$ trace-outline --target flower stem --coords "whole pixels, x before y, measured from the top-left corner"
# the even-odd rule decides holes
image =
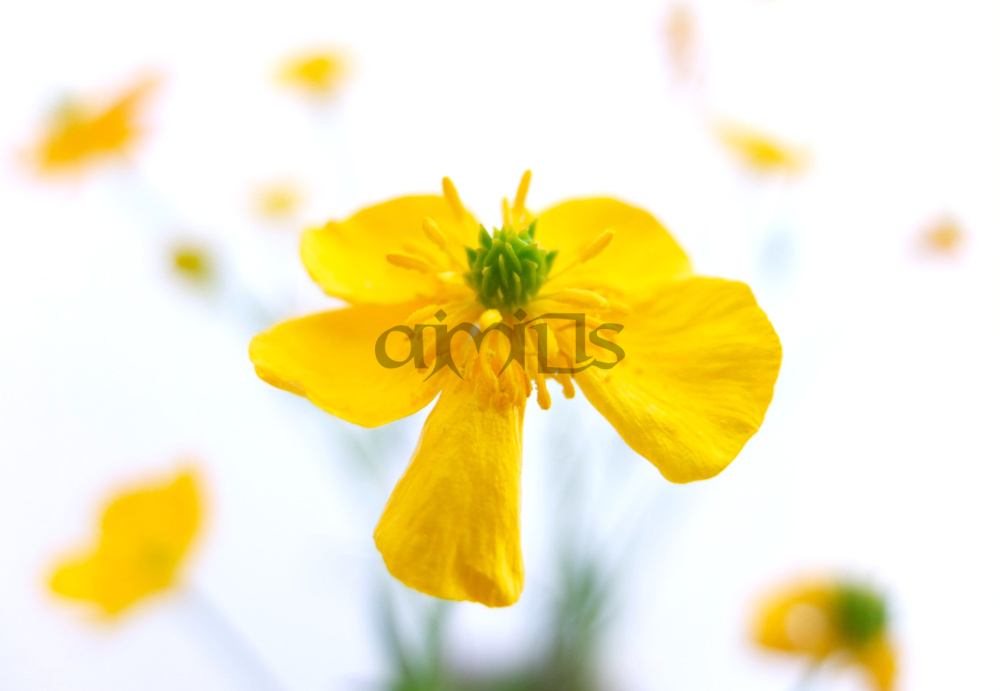
[[[803,673],[792,687],[790,691],[807,691],[812,686],[822,667],[822,661],[815,661],[810,663]]]
[[[284,686],[275,674],[247,640],[225,614],[207,596],[194,586],[190,586],[185,590],[198,615],[203,628],[210,631],[217,641],[227,648],[229,654],[246,672],[247,676],[252,678],[260,689],[271,691],[282,691]]]

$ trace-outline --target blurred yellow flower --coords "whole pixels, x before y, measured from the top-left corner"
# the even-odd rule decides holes
[[[534,216],[524,207],[531,173],[524,173],[512,206],[505,200],[502,226],[490,233],[465,209],[450,179],[443,179],[443,196],[406,196],[366,208],[347,219],[305,232],[301,255],[310,274],[328,294],[348,302],[348,307],[282,323],[252,340],[249,353],[259,376],[268,383],[306,397],[331,414],[370,428],[413,414],[438,397],[409,466],[392,493],[374,536],[390,572],[404,584],[437,597],[506,606],[518,601],[524,581],[519,524],[523,413],[532,389],[543,410],[552,404],[546,383],[554,379],[571,398],[576,384],[630,446],[676,483],[712,478],[728,465],[763,422],[780,364],[782,346],[746,284],[693,275],[686,255],[663,226],[649,213],[614,199],[594,198],[564,202]],[[436,338],[425,349],[421,335],[434,324],[460,338]],[[526,324],[521,359],[513,358],[512,332]],[[483,329],[475,342],[461,327]],[[596,350],[582,337],[584,323]]]
[[[51,588],[57,595],[93,602],[107,615],[118,614],[145,597],[168,589],[176,584],[180,567],[188,551],[200,521],[201,503],[194,474],[185,470],[166,483],[158,482],[130,489],[116,496],[105,509],[101,523],[101,533],[96,545],[64,560],[51,578]]]
[[[667,47],[669,59],[676,78],[680,81],[685,81],[693,77],[697,50],[697,41],[695,17],[692,9],[688,4],[678,3],[670,6],[664,26],[664,38]]]
[[[302,193],[298,186],[289,182],[282,182],[263,186],[254,192],[254,208],[259,215],[268,220],[286,220],[294,216],[302,203]]]
[[[714,130],[720,141],[745,166],[752,171],[761,174],[769,174],[782,173],[792,175],[801,173],[808,162],[808,155],[803,149],[793,147],[777,141],[762,132],[731,123],[715,124]]]
[[[76,173],[94,164],[128,155],[141,133],[138,123],[139,113],[160,81],[158,77],[146,74],[109,103],[84,103],[73,101],[66,102],[53,113],[45,131],[30,153],[31,162],[41,172],[47,174]]]
[[[210,253],[205,247],[190,242],[176,244],[170,251],[171,267],[176,275],[187,282],[201,286],[206,286],[212,283],[214,276],[213,264]]]
[[[863,583],[841,579],[806,579],[785,584],[761,600],[753,625],[753,640],[767,649],[803,656],[817,665],[827,661],[861,665],[867,670],[874,689],[888,691],[893,688],[895,673],[895,651],[888,638],[886,605],[882,595]]]
[[[945,256],[953,256],[957,254],[965,239],[965,235],[961,226],[954,218],[946,217],[938,220],[923,231],[919,238],[919,248],[930,254]]]
[[[286,60],[279,73],[279,82],[302,91],[314,97],[329,98],[337,95],[342,88],[349,74],[349,60],[344,52],[333,50],[323,50],[303,53]]]

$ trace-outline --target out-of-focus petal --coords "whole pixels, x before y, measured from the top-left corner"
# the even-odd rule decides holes
[[[831,611],[835,594],[829,583],[817,580],[806,580],[791,583],[768,595],[760,602],[753,624],[752,638],[762,646],[779,651],[804,654],[821,660],[841,644]]]
[[[179,568],[188,552],[201,520],[201,508],[194,475],[185,471],[167,485],[145,486],[118,496],[109,504],[102,517],[100,542],[92,553],[67,559],[54,573],[50,584],[54,592],[67,597],[93,601],[109,614],[117,614],[148,595],[168,589],[176,582]]]
[[[33,157],[39,170],[46,173],[76,172],[97,161],[122,155],[133,145],[140,132],[138,120],[139,111],[162,80],[156,75],[149,74],[141,77],[113,102],[101,108],[95,108],[87,104],[67,104],[54,117],[48,131],[36,147]]]
[[[632,313],[622,319],[625,327],[616,340],[625,353],[624,360],[611,369],[590,368],[575,376],[587,398],[610,422],[631,447],[653,463],[670,482],[686,482],[710,478],[725,469],[760,426],[770,402],[781,361],[781,346],[774,329],[745,284],[721,279],[693,278],[665,282],[641,301],[631,305]]]
[[[288,60],[282,67],[279,73],[279,82],[298,89],[312,96],[326,98],[334,96],[341,90],[350,73],[349,58],[343,51],[333,50],[323,50],[303,53]]]
[[[893,646],[883,637],[879,637],[857,653],[858,662],[865,667],[872,678],[875,688],[879,691],[891,691],[895,687],[896,655]]]
[[[478,602],[492,607],[509,606],[518,600],[524,581],[519,528],[520,482],[524,401],[516,403],[492,401],[482,407],[475,390],[475,383],[449,374],[450,382],[426,422],[421,439],[408,468],[391,495],[375,533],[375,540],[390,572],[404,584],[435,597]]]
[[[772,137],[756,130],[731,123],[716,124],[715,130],[719,139],[731,153],[735,155],[744,166],[757,173],[777,173],[796,174],[802,172],[808,161],[808,156],[804,150],[779,142]]]

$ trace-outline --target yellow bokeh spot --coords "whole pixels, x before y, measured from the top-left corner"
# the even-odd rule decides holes
[[[781,174],[794,175],[803,172],[808,162],[808,155],[804,149],[778,141],[770,135],[754,129],[731,123],[716,124],[715,132],[720,142],[748,169],[759,174]]]
[[[283,182],[263,186],[255,191],[253,201],[255,210],[259,216],[265,219],[274,221],[291,219],[298,212],[303,200],[303,196],[299,187],[292,183]]]
[[[919,242],[921,249],[928,253],[944,256],[952,256],[957,254],[965,240],[965,233],[957,221],[951,218],[943,218],[924,230],[920,237]]]
[[[279,82],[302,91],[314,97],[329,98],[337,95],[342,88],[349,74],[349,60],[345,52],[335,50],[318,50],[299,54],[287,60],[282,66],[279,72]]]
[[[214,278],[213,262],[209,251],[204,247],[191,243],[184,243],[173,246],[170,251],[171,268],[176,275],[186,281],[203,286],[210,284]]]

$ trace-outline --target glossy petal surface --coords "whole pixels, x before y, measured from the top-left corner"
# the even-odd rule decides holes
[[[584,393],[633,449],[651,461],[670,482],[686,482],[714,477],[730,463],[761,424],[772,396],[781,360],[781,346],[773,328],[746,285],[721,279],[692,278],[667,282],[643,300],[632,305],[632,313],[622,319],[625,326],[617,340],[626,357],[610,371],[591,367],[575,377]]]

